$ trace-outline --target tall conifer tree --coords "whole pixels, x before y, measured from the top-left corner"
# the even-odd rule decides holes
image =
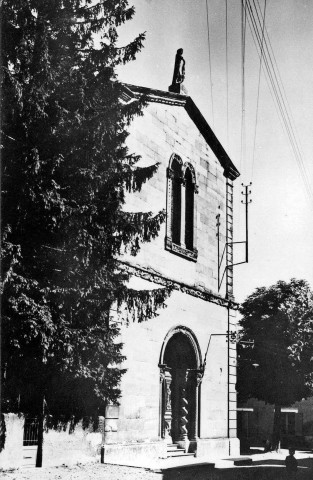
[[[156,308],[163,303],[167,291],[156,290],[153,295],[127,290],[127,275],[122,269],[116,257],[126,248],[136,255],[142,241],[148,241],[157,235],[165,213],[127,213],[123,211],[126,187],[135,192],[156,171],[157,165],[145,168],[137,167],[138,157],[130,153],[125,146],[128,125],[134,116],[142,114],[142,100],[126,104],[121,101],[123,86],[117,81],[115,67],[135,59],[143,44],[144,34],[122,48],[117,45],[117,28],[133,17],[134,9],[124,0],[4,0],[1,7],[3,47],[2,82],[2,310],[4,407],[6,411],[41,412],[42,406],[56,418],[82,417],[100,413],[106,402],[115,402],[120,394],[118,386],[123,371],[118,367],[123,358],[118,340],[119,326],[110,319],[110,309],[115,302],[131,304],[150,301],[149,309],[138,308],[152,317]]]

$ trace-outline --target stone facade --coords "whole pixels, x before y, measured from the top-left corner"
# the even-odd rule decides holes
[[[131,126],[128,146],[130,151],[141,155],[141,166],[159,163],[158,172],[135,194],[129,194],[124,209],[128,211],[152,211],[156,213],[163,209],[167,211],[167,220],[156,239],[143,246],[136,258],[126,254],[120,259],[133,275],[130,285],[140,289],[151,289],[170,284],[175,288],[157,317],[142,323],[124,321],[122,312],[115,312],[121,323],[126,372],[121,383],[122,396],[113,428],[106,422],[106,440],[103,449],[104,461],[120,463],[126,456],[134,461],[147,456],[154,458],[167,456],[167,444],[172,442],[201,457],[237,455],[239,450],[236,428],[236,347],[227,340],[227,331],[236,329],[236,306],[233,302],[232,289],[232,268],[227,269],[221,292],[218,288],[218,252],[216,232],[216,215],[220,213],[220,245],[229,242],[223,266],[232,264],[232,247],[233,181],[238,174],[207,124],[188,96],[128,86],[124,101],[135,101],[140,94],[147,95],[148,103],[143,116],[135,119]],[[192,248],[187,248],[184,241],[186,184],[182,180],[181,195],[182,202],[180,243],[173,242],[172,229],[174,176],[173,158],[181,165],[182,177],[188,167],[192,173],[192,187],[194,196],[193,237]]]

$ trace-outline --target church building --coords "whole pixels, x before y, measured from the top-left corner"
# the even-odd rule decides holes
[[[173,455],[195,455],[199,457],[222,457],[240,454],[236,428],[236,347],[229,339],[228,333],[236,329],[236,304],[233,297],[233,249],[233,182],[240,174],[199,110],[182,85],[184,77],[184,62],[181,49],[177,55],[173,82],[167,91],[125,84],[123,102],[132,102],[144,96],[148,104],[142,115],[131,123],[128,148],[140,156],[143,167],[159,162],[159,168],[152,178],[144,184],[140,192],[129,195],[124,209],[131,211],[166,211],[166,219],[157,238],[142,246],[138,256],[124,255],[120,260],[132,275],[131,283],[138,289],[149,290],[162,287],[172,287],[172,292],[157,317],[141,323],[135,321],[125,322],[122,312],[115,312],[120,322],[126,360],[122,367],[128,370],[122,377],[120,406],[108,406],[104,423],[104,444],[102,448],[102,461],[111,463],[132,462],[145,458],[166,458]],[[219,230],[219,240],[217,236],[217,222]]]

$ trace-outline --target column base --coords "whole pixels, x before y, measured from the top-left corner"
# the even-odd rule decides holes
[[[179,448],[182,448],[186,451],[184,452],[189,452],[189,448],[190,442],[188,438],[185,439],[176,441],[175,444],[178,445]]]
[[[189,442],[189,446],[188,453],[195,453],[197,450],[197,445],[198,439],[191,439]]]

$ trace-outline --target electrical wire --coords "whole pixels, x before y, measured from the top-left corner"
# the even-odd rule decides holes
[[[209,59],[210,79],[210,86],[211,102],[212,116],[213,130],[214,128],[214,110],[213,91],[212,72],[211,52],[210,37],[210,32],[209,17],[208,0],[206,0],[206,9],[207,25],[207,29],[208,47]]]
[[[275,99],[284,128],[286,132],[296,161],[303,181],[308,198],[313,201],[313,194],[308,177],[299,146],[299,143],[296,137],[291,118],[291,113],[289,113],[280,83],[282,83],[279,74],[275,71],[279,72],[276,61],[276,70],[275,67],[270,48],[267,39],[269,39],[268,33],[265,26],[264,30],[266,35],[263,38],[263,62],[262,67],[267,72],[267,78],[270,83],[271,88],[269,90],[273,92]],[[248,21],[251,32],[259,55],[261,55],[258,50],[262,48],[262,36],[260,32],[262,29],[262,15],[259,3],[257,9],[254,2],[255,11],[251,5],[250,0],[247,0]]]
[[[228,59],[228,0],[225,0],[225,49],[226,71],[226,117],[227,121],[226,125],[227,129],[227,145],[229,148],[229,86]]]
[[[279,107],[278,103],[274,97],[274,93],[275,93],[273,89],[269,88],[269,90],[273,100],[273,103],[277,112],[279,120],[280,120],[282,127],[284,130],[284,126],[282,117],[280,114]],[[250,30],[253,40],[257,51],[258,53],[257,36],[254,31],[253,28],[251,20],[247,17]],[[266,76],[267,81],[270,83],[270,77],[269,73],[267,78]],[[262,66],[262,67],[265,73],[267,73],[267,67],[266,70],[264,66]],[[264,58],[264,63],[266,67],[266,58]]]
[[[277,70],[278,75],[282,88],[289,110],[291,111],[291,108],[288,99],[281,77],[278,67],[276,59],[271,43],[269,36],[265,27],[265,32],[269,46],[270,50],[272,54],[276,70]],[[259,1],[257,0],[257,4],[259,11],[261,11]],[[293,124],[295,130],[297,131],[296,126],[297,125]],[[293,120],[293,118],[290,119]],[[301,148],[301,143],[300,146]]]
[[[298,146],[294,138],[294,132],[293,127],[291,127],[289,122],[290,120],[286,114],[284,109],[284,105],[281,102],[279,96],[280,92],[275,90],[275,83],[273,86],[273,78],[271,75],[271,71],[268,72],[270,81],[272,82],[273,88],[272,86],[273,92],[276,98],[276,102],[279,110],[280,116],[278,117],[282,119],[283,130],[284,129],[288,136],[291,148],[292,148],[294,156],[297,162],[303,182],[306,188],[306,192],[309,198],[311,197],[311,193],[310,189],[311,189],[305,169],[301,155],[299,155]],[[267,70],[271,67],[267,64]]]
[[[242,69],[241,74],[241,144],[240,167],[240,172],[242,168],[242,165],[245,161],[245,157],[246,153],[245,148],[246,148],[245,125],[245,55],[246,33],[246,0],[242,0],[241,5],[241,65]]]
[[[305,165],[302,158],[303,154],[302,148],[300,142],[297,141],[297,137],[295,134],[297,132],[294,120],[291,114],[291,110],[287,95],[283,84],[275,56],[267,30],[266,29],[266,34],[269,46],[269,49],[272,55],[275,67],[277,72],[277,76],[280,83],[283,96],[284,100],[286,104],[286,109],[287,113],[290,112],[290,114],[288,114],[288,118],[292,127],[294,133],[296,145],[298,152],[301,166],[299,167],[303,170],[303,175],[306,179],[308,186],[310,196],[313,196],[312,188],[308,179],[308,175],[307,174]],[[259,1],[257,0],[257,5],[261,16]]]
[[[286,113],[286,117],[292,138],[293,144],[296,150],[296,160],[298,160],[298,165],[304,181],[307,185],[309,195],[313,197],[310,185],[300,150],[298,141],[295,134],[294,123],[292,117],[290,107],[287,98],[281,79],[278,67],[275,59],[274,63],[272,57],[276,58],[272,48],[270,49],[267,44],[267,40],[265,42],[268,53],[269,59],[271,63],[271,67],[274,74],[274,78],[278,87],[280,98],[282,100],[285,113]],[[255,0],[253,0],[255,9],[257,14],[257,18],[260,26],[261,22],[260,17],[262,16],[261,11],[258,12],[255,5]],[[258,2],[259,11],[260,10],[260,6]],[[289,110],[288,111],[287,105],[289,106]],[[269,38],[267,34],[268,40]]]
[[[263,17],[262,36],[261,45],[260,62],[259,66],[258,83],[257,96],[256,115],[255,122],[254,139],[253,146],[252,163],[251,180],[253,180],[253,174],[255,158],[256,136],[257,131],[258,115],[259,102],[260,88],[260,83],[262,67],[263,52],[264,40],[264,32],[265,26],[266,10],[267,0],[264,0],[264,10]]]

